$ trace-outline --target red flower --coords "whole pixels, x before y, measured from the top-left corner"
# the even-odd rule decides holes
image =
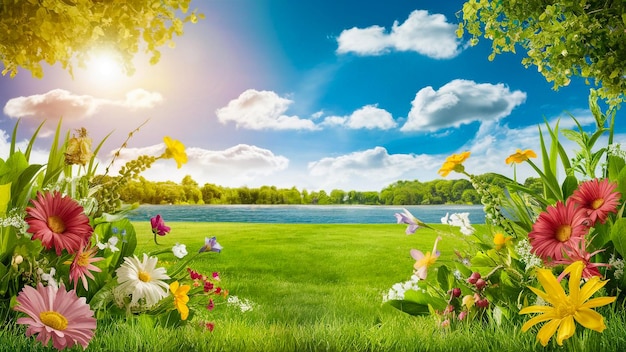
[[[604,223],[609,213],[616,213],[621,195],[619,192],[615,191],[617,184],[605,179],[599,182],[597,178],[580,184],[578,188],[570,198],[577,206],[583,208],[590,219],[595,224],[599,219],[600,223]]]
[[[89,224],[89,219],[84,213],[84,209],[74,200],[69,197],[64,197],[60,193],[55,191],[54,193],[37,193],[37,199],[31,201],[33,206],[26,208],[27,215],[25,219],[29,226],[28,232],[33,234],[32,239],[40,239],[44,247],[47,249],[54,247],[57,255],[61,255],[63,249],[72,254],[78,251],[88,243],[93,230]]]
[[[585,212],[582,208],[577,208],[573,202],[569,202],[565,205],[559,201],[553,206],[549,206],[546,210],[540,214],[538,219],[533,225],[532,230],[528,235],[530,243],[532,247],[531,252],[542,258],[545,261],[563,259],[563,251],[567,248],[574,248],[587,232],[588,228],[585,224],[588,220]]]
[[[554,261],[552,264],[562,264],[569,265],[581,260],[584,265],[582,273],[582,278],[588,279],[594,276],[602,277],[602,275],[598,269],[600,266],[609,267],[609,264],[592,262],[591,258],[597,254],[604,251],[606,249],[601,249],[590,253],[586,251],[587,240],[583,238],[575,247],[569,248],[565,248],[565,257],[561,260]],[[567,272],[565,270],[559,277],[559,282]]]

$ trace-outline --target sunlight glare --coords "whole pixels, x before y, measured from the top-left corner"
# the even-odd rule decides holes
[[[86,63],[86,70],[93,80],[100,82],[109,82],[123,77],[124,75],[121,65],[113,53],[109,51],[96,51],[91,53],[89,59]]]

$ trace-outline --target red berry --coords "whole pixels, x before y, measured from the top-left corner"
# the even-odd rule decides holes
[[[487,284],[485,280],[481,278],[482,279],[478,279],[475,283],[477,289],[479,290],[483,289],[486,285]]]

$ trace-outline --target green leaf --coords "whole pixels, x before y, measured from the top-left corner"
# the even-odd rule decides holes
[[[611,240],[612,240],[616,250],[624,257],[626,256],[626,218],[619,218],[613,225],[611,229]]]
[[[609,180],[613,181],[617,181],[620,173],[623,170],[626,163],[623,158],[611,155],[608,158],[608,176]]]
[[[454,277],[448,267],[444,265],[441,266],[437,268],[437,278],[440,288],[445,292],[446,292],[451,289],[454,284]]]
[[[569,176],[566,177],[562,185],[563,198],[566,199],[576,190],[578,186],[578,182],[575,176]]]

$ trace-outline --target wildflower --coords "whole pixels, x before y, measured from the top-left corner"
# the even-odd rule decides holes
[[[473,306],[475,302],[475,299],[473,295],[467,295],[463,297],[462,301],[462,305],[466,307],[468,308],[466,309],[471,309]]]
[[[180,285],[178,281],[175,281],[170,284],[169,288],[172,293],[174,297],[174,304],[176,308],[179,312],[181,316],[181,320],[187,320],[189,313],[189,309],[187,305],[189,301],[188,293],[191,287],[188,285]]]
[[[47,249],[54,247],[57,255],[61,255],[63,249],[72,254],[76,252],[87,244],[93,231],[89,223],[89,218],[84,214],[83,209],[77,202],[69,197],[63,197],[60,193],[56,191],[52,193],[37,193],[37,200],[32,200],[32,207],[26,207],[27,215],[25,219],[29,226],[28,232],[33,234],[32,239],[40,239],[43,246]]]
[[[188,253],[186,249],[186,245],[184,244],[175,243],[177,244],[173,246],[172,251],[175,257],[176,256],[178,258],[182,258],[186,256]]]
[[[214,236],[210,238],[206,237],[205,238],[205,242],[204,246],[200,248],[199,253],[206,252],[206,251],[221,252],[221,251],[223,247],[216,241],[216,237]]]
[[[407,224],[406,233],[408,235],[415,233],[415,231],[421,227],[428,227],[427,225],[412,215],[407,209],[403,208],[403,213],[394,213],[398,224]]]
[[[154,242],[158,245],[156,237],[157,235],[161,236],[165,236],[166,235],[170,232],[171,228],[165,225],[164,221],[160,214],[158,214],[150,219],[152,231],[154,235]]]
[[[441,253],[437,249],[437,244],[441,239],[441,237],[437,237],[434,244],[432,252],[428,252],[425,254],[418,250],[414,249],[410,250],[411,256],[417,261],[414,265],[415,272],[418,277],[423,280],[427,277],[427,271],[428,267],[434,264]]]
[[[211,299],[209,299],[209,302],[206,307],[209,311],[213,310],[215,306],[214,301]]]
[[[546,322],[538,332],[537,337],[541,344],[545,347],[552,336],[557,333],[556,338],[558,345],[562,345],[564,340],[572,336],[575,332],[575,321],[586,328],[600,332],[606,328],[603,316],[591,309],[612,303],[617,297],[599,297],[588,300],[592,295],[605,285],[607,281],[601,281],[597,276],[590,279],[580,288],[582,270],[585,265],[581,262],[575,262],[566,267],[563,273],[569,273],[569,296],[567,296],[563,288],[549,269],[537,269],[537,277],[546,292],[533,287],[528,287],[550,305],[546,306],[530,306],[522,309],[519,314],[538,313],[543,313],[528,320],[522,327],[522,331],[526,332],[530,327],[542,322]]]
[[[600,181],[594,179],[581,183],[578,188],[574,192],[570,198],[577,206],[584,209],[592,222],[600,221],[600,223],[604,223],[609,213],[616,213],[621,194],[614,190],[617,188],[617,184],[606,179]]]
[[[206,322],[205,324],[205,328],[211,332],[214,330],[215,324],[216,323],[210,322]]]
[[[154,217],[150,219],[151,223],[152,231],[154,234],[158,234],[160,236],[164,236],[168,234],[170,232],[171,228],[165,225],[164,221],[160,214],[158,214]]]
[[[536,158],[537,156],[535,152],[529,149],[522,151],[519,149],[517,149],[516,153],[512,154],[508,157],[507,157],[505,161],[507,165],[513,163],[521,163],[529,159],[530,158]]]
[[[87,131],[84,127],[76,130],[78,133],[78,137],[74,136],[69,139],[65,154],[65,161],[66,165],[75,165],[73,164],[86,165],[91,159],[93,154],[91,150],[92,140],[87,135]]]
[[[16,298],[17,304],[14,309],[29,316],[17,318],[17,323],[28,325],[25,336],[37,335],[36,339],[47,347],[51,338],[54,348],[59,350],[72,347],[76,344],[80,344],[85,349],[93,337],[96,326],[96,320],[93,316],[94,314],[87,303],[85,297],[77,297],[75,290],[66,291],[63,283],[59,289],[50,286],[44,287],[40,282],[36,288],[25,286]]]
[[[471,222],[469,218],[469,212],[465,212],[463,213],[454,213],[448,216],[448,213],[446,213],[446,216],[441,219],[442,223],[457,227],[459,227],[462,234],[467,235],[467,236],[473,234],[476,230],[471,226]]]
[[[182,164],[187,163],[187,155],[185,151],[185,147],[184,144],[177,140],[172,140],[169,136],[164,137],[164,141],[166,148],[165,152],[162,156],[163,158],[168,159],[173,158],[177,164],[177,168],[181,168]]]
[[[137,303],[140,299],[144,298],[147,306],[151,306],[155,304],[162,298],[167,296],[168,285],[160,280],[167,280],[169,278],[164,267],[155,268],[158,260],[157,257],[149,257],[144,252],[142,261],[140,262],[136,255],[124,258],[124,263],[116,270],[118,283],[119,283],[118,289],[122,292],[126,294],[132,295],[131,305]]]
[[[591,258],[597,254],[604,251],[606,249],[601,249],[590,253],[586,250],[587,239],[585,237],[573,247],[564,247],[565,257],[561,260],[554,261],[553,264],[563,264],[568,265],[578,261],[583,262],[584,266],[582,273],[582,277],[586,279],[596,276],[601,277],[602,275],[598,269],[598,267],[609,267],[609,264],[592,262]],[[564,275],[564,274],[559,275],[559,282]]]
[[[588,229],[585,225],[587,219],[583,210],[575,206],[573,202],[569,202],[565,205],[559,201],[553,206],[549,206],[546,211],[541,213],[537,221],[533,224],[532,229],[528,236],[532,248],[531,252],[542,258],[545,261],[550,260],[563,260],[563,250],[567,247],[574,247],[579,240],[587,233]]]
[[[116,236],[111,236],[107,242],[103,243],[99,242],[98,236],[96,233],[96,245],[99,249],[100,250],[104,250],[108,248],[113,253],[120,250],[116,246],[119,240]]]
[[[525,270],[527,271],[532,268],[541,266],[543,263],[542,259],[538,257],[532,253],[532,247],[527,239],[523,239],[518,241],[514,248],[516,253],[519,255],[520,259],[525,265]]]
[[[496,251],[497,250],[499,250],[506,246],[511,242],[512,238],[513,237],[507,236],[505,236],[501,233],[499,232],[494,235],[493,243],[494,242]]]
[[[39,269],[38,272],[40,276],[42,281],[46,282],[48,286],[51,286],[55,288],[58,288],[58,284],[55,278],[54,277],[56,272],[56,268],[51,268],[49,273],[44,273],[43,270]]]
[[[87,277],[94,279],[94,277],[91,271],[97,272],[101,272],[101,269],[93,265],[92,263],[103,260],[103,257],[94,258],[94,256],[98,251],[97,247],[87,248],[81,248],[76,254],[72,262],[66,262],[66,264],[71,264],[69,276],[70,282],[74,281],[74,291],[76,288],[79,277],[81,279],[85,290],[88,290],[88,286]]]
[[[467,151],[459,154],[454,154],[446,158],[445,162],[441,168],[438,172],[442,177],[446,177],[452,170],[459,173],[464,173],[464,168],[462,164],[470,155],[470,151]]]

